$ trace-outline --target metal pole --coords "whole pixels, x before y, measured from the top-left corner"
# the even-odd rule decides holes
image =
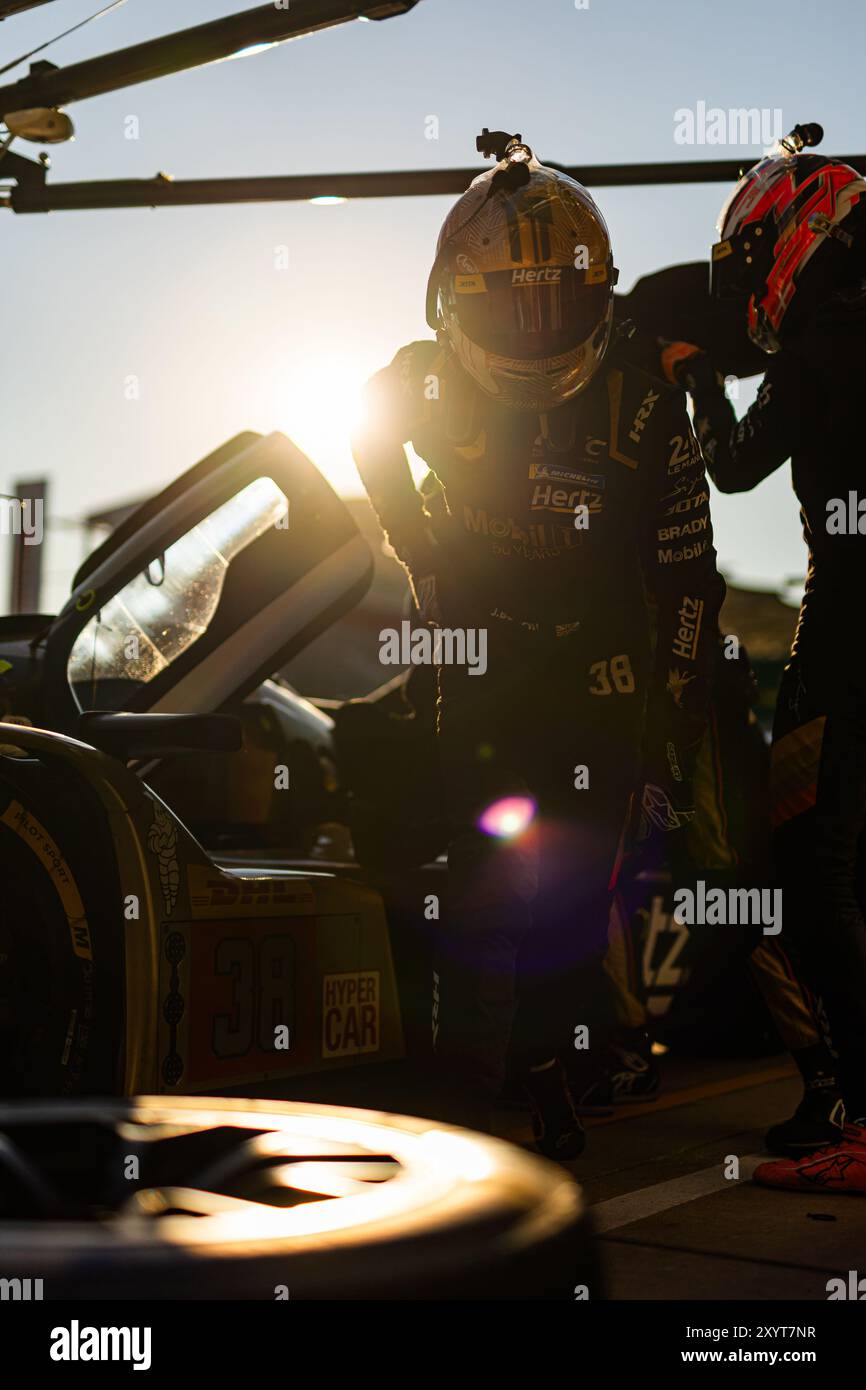
[[[382,19],[409,11],[419,0],[293,0],[285,7],[278,5],[271,3],[64,67],[38,71],[0,89],[0,114],[41,106],[53,107],[105,93],[219,60],[258,44],[279,42],[362,17]]]
[[[480,170],[476,168],[455,168],[439,170],[325,174],[175,181],[163,174],[152,179],[106,180],[50,184],[34,179],[29,186],[11,188],[7,203],[18,213],[72,210],[307,200],[328,195],[349,198],[399,197],[460,194]],[[749,164],[734,159],[647,164],[556,166],[590,187],[615,187],[735,182]],[[836,156],[866,175],[866,154]]]
[[[53,0],[0,0],[0,21],[19,13],[45,3],[53,2]]]

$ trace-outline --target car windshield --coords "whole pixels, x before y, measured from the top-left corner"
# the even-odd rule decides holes
[[[280,488],[269,477],[260,477],[237,493],[156,557],[96,613],[75,640],[68,663],[68,678],[79,708],[121,709],[135,689],[151,681],[204,635],[219,604],[228,568],[236,556],[272,526],[286,524],[289,503]]]

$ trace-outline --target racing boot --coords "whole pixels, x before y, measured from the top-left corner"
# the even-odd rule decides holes
[[[581,1120],[576,1113],[564,1070],[558,1059],[554,1058],[548,1062],[528,1070],[523,1076],[523,1087],[530,1101],[533,1133],[536,1147],[541,1154],[556,1161],[567,1162],[576,1158],[584,1151],[586,1136]]]
[[[831,1089],[807,1088],[794,1114],[787,1120],[770,1128],[766,1136],[766,1148],[773,1154],[797,1157],[838,1141],[842,1136],[846,1115],[844,1102],[835,1087]]]
[[[652,1045],[648,1034],[642,1030],[631,1030],[611,1044],[609,1070],[613,1104],[652,1100],[657,1097],[660,1087],[660,1075],[652,1054]]]
[[[848,1195],[866,1195],[866,1116],[856,1123],[844,1125],[841,1139],[804,1157],[781,1159],[759,1165],[753,1175],[754,1181],[764,1186],[801,1192]]]
[[[594,1055],[588,1052],[566,1051],[561,1058],[565,1071],[567,1085],[574,1104],[575,1113],[580,1117],[607,1117],[613,1114],[613,1096],[610,1072],[607,1065],[608,1055],[605,1048],[603,1061],[597,1061]]]

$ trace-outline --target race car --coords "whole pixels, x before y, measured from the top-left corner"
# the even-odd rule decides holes
[[[151,783],[149,774],[198,749],[220,753],[241,746],[241,721],[231,713],[264,678],[361,596],[370,580],[372,556],[342,504],[309,461],[285,437],[244,434],[206,458],[121,526],[77,573],[69,601],[56,619],[8,617],[0,626],[3,714],[15,722],[0,731],[0,859],[4,892],[0,981],[1,1086],[5,1095],[203,1091],[402,1055],[404,1049],[394,970],[381,893],[335,866],[299,853],[305,825],[279,858],[236,852],[224,863],[209,855]],[[280,751],[268,765],[254,745],[243,758],[250,797],[284,796],[311,821],[336,797],[332,719],[272,684],[263,689],[256,713],[266,710],[281,730]]]

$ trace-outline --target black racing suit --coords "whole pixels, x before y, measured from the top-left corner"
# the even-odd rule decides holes
[[[682,828],[690,816],[690,773],[704,729],[707,679],[724,584],[716,572],[705,471],[680,392],[639,367],[626,330],[587,389],[577,399],[545,415],[503,408],[481,393],[449,352],[428,341],[409,344],[368,385],[368,421],[355,441],[356,462],[376,512],[410,575],[421,612],[451,628],[475,627],[488,633],[487,671],[481,676],[456,663],[439,667],[438,736],[451,830],[449,853],[450,898],[442,914],[434,992],[434,1046],[454,1089],[470,1097],[467,1109],[452,1105],[452,1117],[480,1123],[474,1100],[492,1098],[501,1084],[513,1024],[514,1053],[527,1064],[551,1057],[586,1024],[592,1049],[603,1055],[610,1016],[602,967],[611,889],[630,799],[641,778],[655,786],[650,809],[665,829]],[[535,797],[541,814],[528,831],[511,840],[495,838],[478,826],[483,808],[514,794]],[[409,440],[437,480],[426,507],[413,482],[401,443]],[[648,596],[658,607],[657,655],[651,653]]]
[[[855,494],[863,479],[863,402],[866,391],[866,345],[861,304],[836,298],[798,344],[773,359],[753,405],[738,423],[706,356],[689,359],[680,376],[693,395],[696,427],[710,475],[720,490],[731,493],[750,489],[789,458],[809,554],[807,581],[790,660],[783,677],[776,709],[771,792],[776,866],[783,892],[783,931],[789,930],[825,1000],[832,1035],[840,1057],[840,1079],[849,1114],[866,1115],[866,937],[863,838],[866,812],[866,516],[858,531]],[[837,531],[844,510],[846,526],[853,505],[854,531]]]

